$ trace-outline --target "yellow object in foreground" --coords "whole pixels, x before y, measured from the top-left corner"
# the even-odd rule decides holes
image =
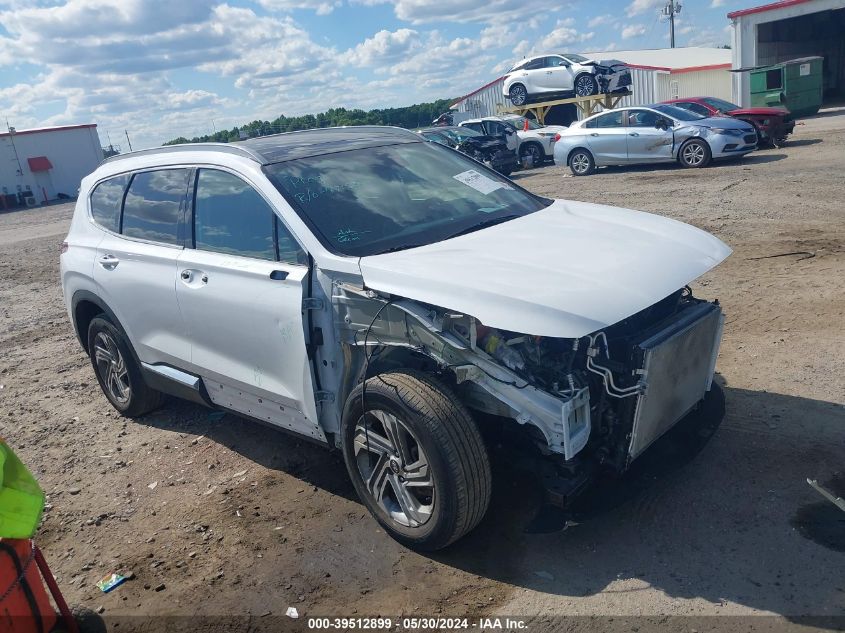
[[[0,437],[0,538],[17,539],[31,538],[38,527],[45,500],[43,492],[35,479],[4,441]]]

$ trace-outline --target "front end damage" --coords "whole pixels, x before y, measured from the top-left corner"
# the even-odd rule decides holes
[[[343,351],[343,374],[339,381],[340,403],[359,382],[378,373],[420,363],[449,381],[458,397],[481,419],[488,415],[511,420],[568,481],[560,496],[568,498],[600,468],[619,473],[702,400],[711,385],[724,319],[718,304],[694,298],[687,287],[607,328],[579,338],[540,337],[488,327],[474,317],[402,298],[375,293],[352,284],[335,283],[332,301],[337,335]]]
[[[589,64],[593,66],[595,75],[599,85],[599,92],[603,94],[610,94],[629,90],[632,84],[632,74],[630,69],[623,61],[612,59],[610,60],[602,60]]]

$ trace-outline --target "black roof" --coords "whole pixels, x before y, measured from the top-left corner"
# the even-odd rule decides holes
[[[115,162],[124,158],[143,154],[174,153],[189,151],[216,151],[240,155],[253,159],[263,165],[301,158],[356,149],[363,149],[393,144],[423,142],[418,135],[406,129],[382,126],[350,126],[348,127],[322,128],[277,134],[250,139],[233,143],[194,143],[173,145],[136,151],[111,157],[104,162]]]
[[[352,126],[337,128],[321,128],[295,132],[291,132],[255,138],[235,143],[234,146],[241,146],[260,156],[262,164],[267,164],[307,157],[356,149],[363,149],[393,144],[419,142],[419,137],[412,132],[401,128],[374,126]]]

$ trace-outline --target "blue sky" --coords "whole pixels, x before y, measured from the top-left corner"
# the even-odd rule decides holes
[[[463,94],[495,78],[526,54],[549,51],[611,51],[668,47],[668,25],[658,17],[665,0],[618,0],[527,3],[523,0],[227,0],[0,0],[0,113],[17,127],[97,122],[102,141],[125,145],[124,130],[128,129],[135,148],[157,145],[178,135],[192,136],[254,120],[322,111],[335,106],[370,108],[404,105]],[[761,4],[752,0],[692,0],[683,5],[676,31],[678,46],[717,46],[729,42],[727,11]]]

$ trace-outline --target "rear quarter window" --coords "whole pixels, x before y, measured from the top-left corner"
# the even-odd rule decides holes
[[[125,198],[122,223],[122,235],[170,244],[178,245],[181,241],[178,234],[183,207],[186,199],[189,169],[164,169],[153,171],[136,173],[133,177]]]
[[[115,233],[119,232],[121,204],[123,200],[123,196],[130,179],[130,175],[120,175],[101,182],[94,189],[90,198],[91,215],[95,223],[104,228]]]

